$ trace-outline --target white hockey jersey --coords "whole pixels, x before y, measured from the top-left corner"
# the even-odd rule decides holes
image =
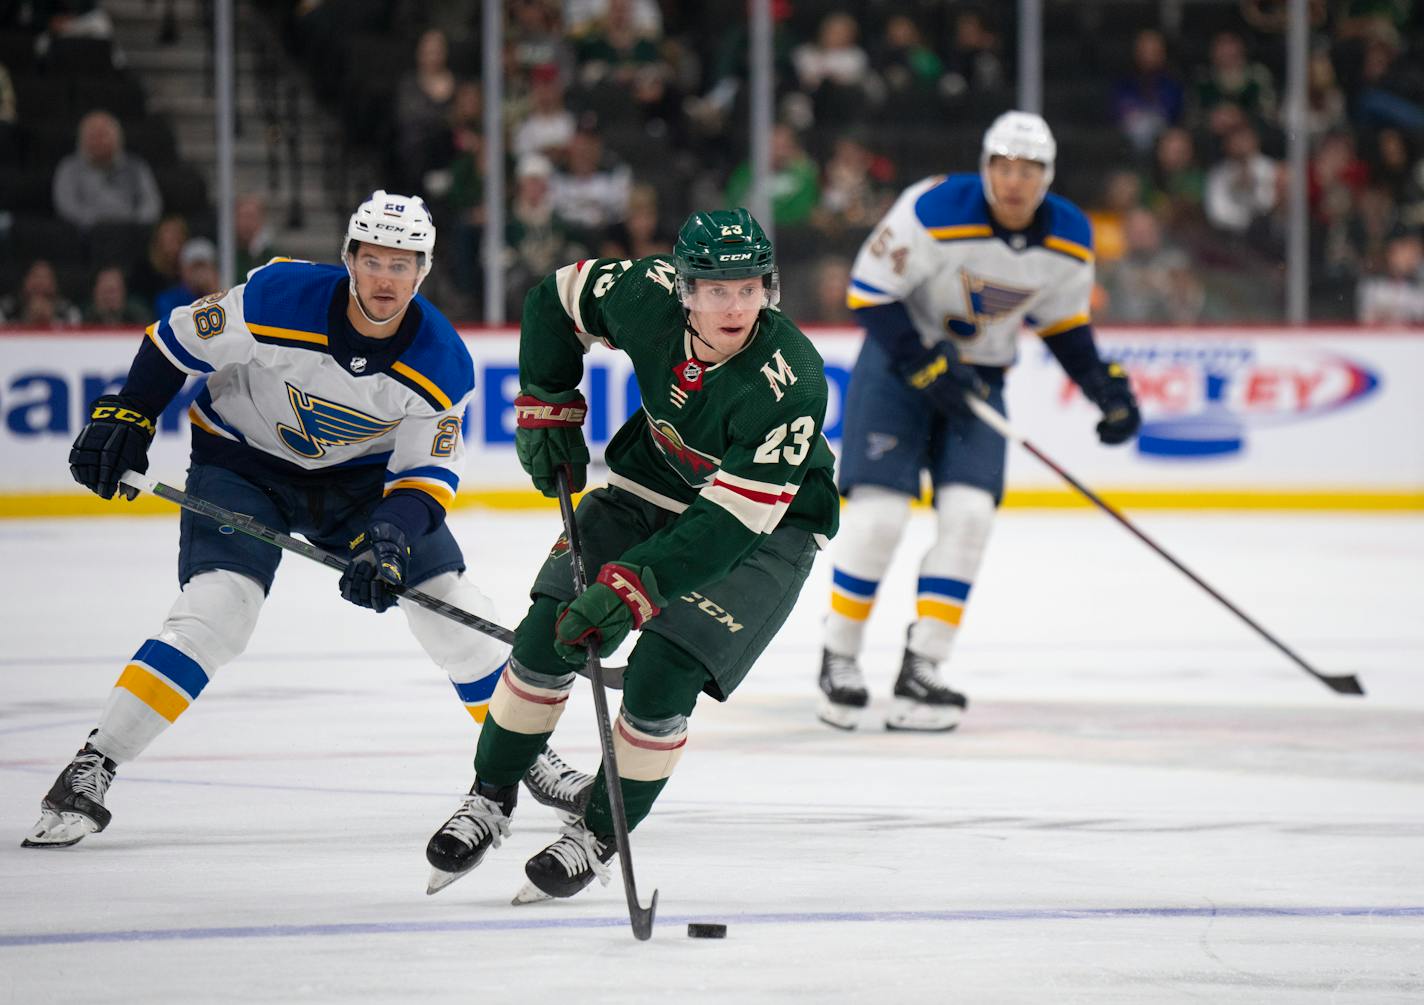
[[[345,333],[344,300],[335,300],[349,280],[342,267],[278,259],[250,273],[246,283],[180,308],[147,329],[147,336],[176,368],[208,379],[190,409],[195,457],[243,446],[306,471],[379,464],[385,467],[385,493],[415,489],[447,509],[457,492],[464,455],[461,422],[475,383],[472,358],[452,326],[429,301],[418,295],[419,325],[404,324],[386,348],[394,356],[369,365],[362,346]]]
[[[1007,367],[1015,361],[1018,332],[1025,324],[1045,338],[1089,323],[1094,274],[1091,228],[1085,215],[1069,201],[1050,193],[1032,227],[1026,232],[1007,233],[993,223],[978,174],[929,177],[907,188],[866,240],[854,263],[847,301],[852,310],[902,301],[926,348],[948,337],[968,363]]]

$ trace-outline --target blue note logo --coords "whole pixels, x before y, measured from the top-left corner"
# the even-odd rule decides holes
[[[959,339],[966,340],[976,338],[985,327],[1021,308],[1037,291],[1013,287],[993,279],[962,271],[960,275],[963,287],[964,302],[968,309],[968,318],[950,315],[944,320],[947,333]]]
[[[312,459],[323,457],[328,448],[355,444],[377,438],[394,429],[401,420],[388,421],[374,417],[344,405],[309,395],[287,383],[288,396],[297,421],[296,427],[280,424],[276,427],[279,438],[286,447],[303,458]]]

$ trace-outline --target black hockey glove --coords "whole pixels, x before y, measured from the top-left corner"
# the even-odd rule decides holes
[[[987,400],[990,390],[972,365],[962,362],[956,349],[947,339],[926,350],[917,358],[900,368],[900,374],[911,387],[926,393],[938,409],[946,414],[973,415],[964,397],[967,392]]]
[[[1082,388],[1086,396],[1101,409],[1104,418],[1095,426],[1100,442],[1106,445],[1117,445],[1128,441],[1136,434],[1141,423],[1141,416],[1127,376],[1118,363],[1107,364],[1092,380],[1086,382]]]
[[[395,604],[404,586],[410,549],[404,532],[391,522],[375,521],[350,544],[351,559],[340,580],[340,588],[343,598],[359,606],[383,612]]]
[[[571,491],[578,492],[585,486],[590,455],[581,428],[587,414],[587,404],[578,389],[559,392],[550,392],[529,384],[515,400],[516,420],[515,447],[519,461],[544,496],[557,497],[557,470],[562,466],[568,472]]]
[[[155,432],[155,421],[140,410],[133,399],[120,395],[104,395],[92,403],[89,421],[75,440],[69,456],[70,471],[75,480],[106,500],[112,498],[117,490],[125,498],[131,500],[137,496],[137,490],[118,481],[128,469],[143,473],[148,470],[147,452]]]

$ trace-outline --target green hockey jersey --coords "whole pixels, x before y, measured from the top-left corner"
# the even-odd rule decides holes
[[[629,564],[651,567],[662,590],[671,597],[717,581],[746,557],[778,526],[797,526],[826,539],[836,533],[840,501],[833,479],[833,456],[822,432],[828,394],[822,359],[807,337],[776,309],[763,310],[744,348],[719,364],[696,361],[692,334],[675,289],[675,266],[668,255],[634,260],[593,259],[566,266],[534,287],[525,302],[521,328],[520,375],[522,384],[556,392],[576,388],[583,375],[583,356],[596,341],[626,353],[632,361],[643,405],[617,432],[604,452],[611,484],[680,516],[620,558]]]

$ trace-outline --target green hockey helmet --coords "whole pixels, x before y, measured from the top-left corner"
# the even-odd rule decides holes
[[[732,280],[762,277],[765,292],[764,307],[775,307],[779,300],[779,274],[776,268],[773,244],[755,218],[744,207],[733,210],[717,210],[692,213],[680,228],[674,248],[678,294],[685,307],[695,310],[694,293],[697,280]]]

